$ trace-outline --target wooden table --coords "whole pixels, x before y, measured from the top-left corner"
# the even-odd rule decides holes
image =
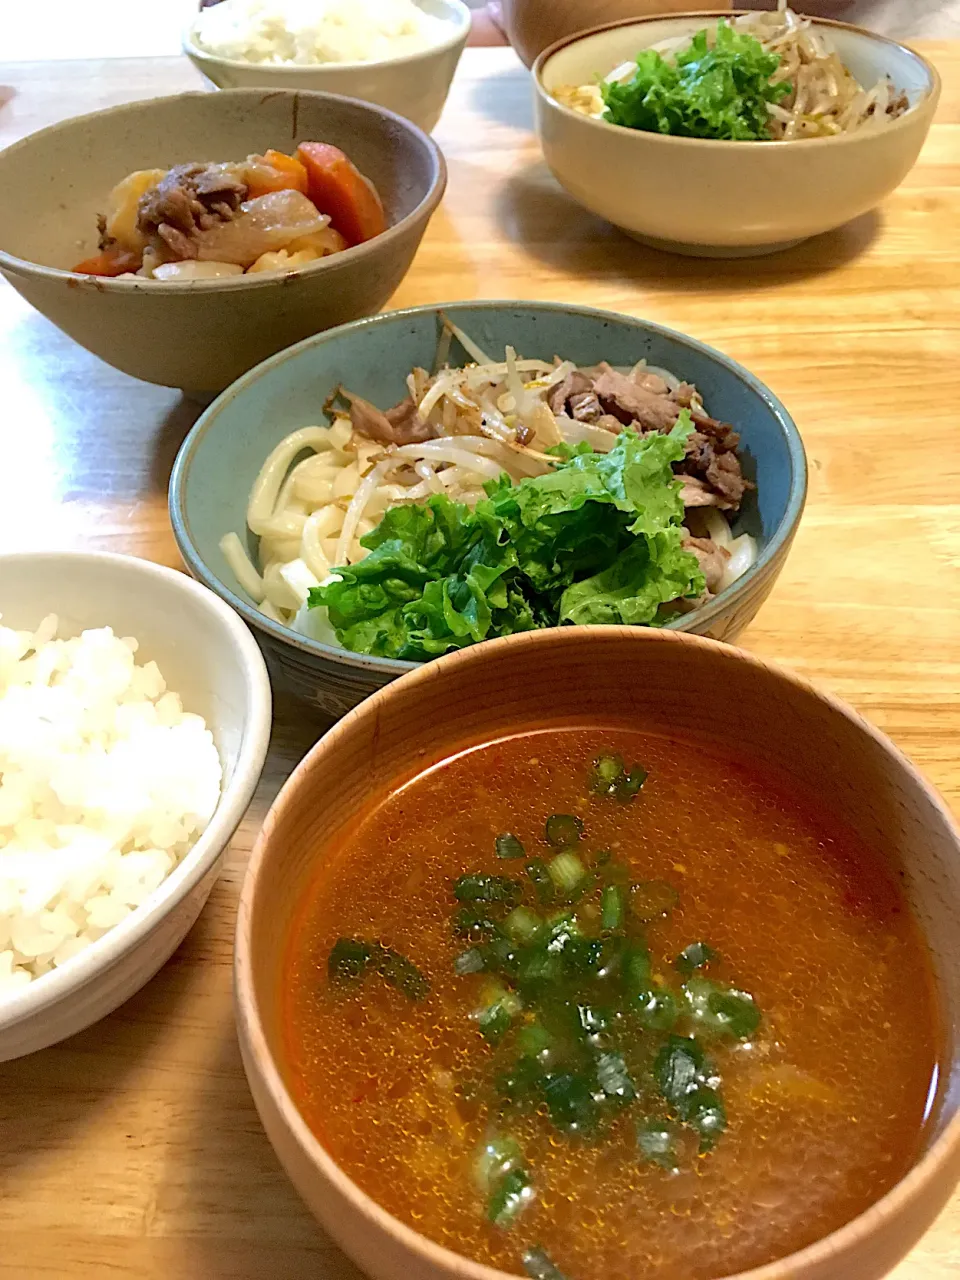
[[[805,437],[811,472],[807,512],[783,576],[743,643],[838,692],[891,734],[960,810],[960,234],[960,43],[926,46],[946,79],[939,117],[918,167],[882,209],[842,231],[774,257],[741,263],[699,263],[646,251],[572,204],[549,179],[531,132],[530,83],[509,50],[468,50],[438,136],[450,163],[450,186],[396,305],[478,297],[575,300],[651,318],[717,345],[756,372],[789,405]],[[38,1056],[0,1067],[0,1278],[143,1277],[156,1280],[353,1280],[359,1275],[305,1213],[263,1135],[243,1078],[231,1013],[231,949],[235,904],[246,857],[267,806],[296,760],[325,726],[281,702],[264,779],[204,915],[176,957],[140,995],[94,1029]],[[200,410],[173,392],[140,384],[108,368],[63,336],[0,281],[0,545],[5,549],[87,547],[129,551],[172,565],[179,563],[166,515],[166,486],[175,451]],[[186,61],[158,59],[0,66],[0,146],[61,117],[199,85]],[[960,1266],[960,1196],[895,1275],[895,1280],[953,1280]]]

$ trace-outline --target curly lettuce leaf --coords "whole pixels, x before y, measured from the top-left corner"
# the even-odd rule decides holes
[[[627,82],[601,84],[607,121],[630,128],[676,136],[743,141],[770,140],[768,104],[777,103],[791,91],[788,82],[771,82],[780,62],[779,55],[766,53],[759,41],[720,20],[712,47],[705,28],[695,34],[689,46],[668,60],[654,50],[642,50],[637,57],[637,69]]]
[[[487,496],[472,510],[440,494],[424,504],[393,508],[361,542],[369,554],[356,564],[335,570],[338,578],[310,592],[310,607],[325,606],[340,643],[352,651],[420,661],[495,636],[568,622],[657,622],[659,606],[680,597],[700,595],[704,585],[695,557],[681,548],[683,507],[671,464],[681,458],[693,423],[684,411],[670,433],[642,436],[625,429],[611,453],[577,452],[550,473],[513,484],[507,476],[487,485]]]
[[[703,589],[703,577],[695,557],[681,548],[683,530],[672,526],[648,538],[639,538],[629,544],[609,567],[597,575],[575,583],[565,590],[560,601],[558,621],[562,624],[614,624],[649,625],[655,622],[661,605],[680,598],[699,595]]]

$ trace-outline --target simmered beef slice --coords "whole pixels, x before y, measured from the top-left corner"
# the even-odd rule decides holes
[[[408,397],[395,406],[384,412],[360,397],[344,390],[343,394],[350,403],[350,418],[355,431],[379,443],[398,445],[421,442],[434,437],[436,433],[433,427],[420,418],[414,401]]]
[[[718,590],[731,553],[710,539],[687,537],[682,542],[683,548],[694,554],[704,575],[706,588],[709,593],[714,593]]]
[[[709,487],[706,482],[699,477],[682,471],[678,477],[682,484],[680,495],[681,500],[686,509],[699,508],[712,506],[721,509],[730,509],[736,505]]]
[[[196,258],[196,248],[192,241],[196,234],[234,216],[248,193],[246,184],[220,165],[186,164],[173,167],[156,186],[145,192],[138,204],[138,228],[147,236],[158,235],[179,258]]]
[[[739,441],[739,435],[729,426],[709,420],[705,422],[697,421],[697,427],[687,439],[685,457],[677,466],[681,480],[686,475],[691,475],[724,501],[710,504],[734,509],[738,507],[746,490],[752,487],[743,477],[739,459],[735,451]],[[709,505],[700,497],[693,505]]]
[[[574,415],[571,410],[570,403],[573,398],[593,392],[593,378],[579,370],[572,370],[563,380],[552,387],[548,393],[547,400],[548,405],[554,414],[568,413],[572,418]]]
[[[625,425],[637,424],[642,430],[668,431],[676,421],[681,408],[667,396],[651,390],[607,365],[600,365],[601,371],[594,381],[593,390],[604,411],[616,417]]]

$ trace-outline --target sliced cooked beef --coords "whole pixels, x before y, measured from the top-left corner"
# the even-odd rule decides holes
[[[596,395],[591,391],[583,391],[572,394],[568,399],[569,410],[572,417],[577,421],[588,423],[596,423],[602,415],[602,410]]]
[[[736,505],[708,487],[705,481],[694,475],[683,473],[677,475],[682,484],[680,496],[685,508],[699,508],[712,506],[722,509],[731,509]]]
[[[344,390],[342,394],[350,402],[350,418],[354,430],[368,438],[384,444],[400,445],[421,442],[434,437],[436,433],[433,427],[422,420],[412,399],[408,397],[392,408],[384,412],[362,398]]]
[[[739,441],[739,435],[724,424],[713,424],[719,429],[711,436],[704,428],[708,425],[700,422],[687,439],[685,458],[676,466],[682,480],[688,475],[694,477],[724,501],[712,504],[734,510],[738,507],[746,490],[753,487],[742,475],[739,458],[734,450]],[[701,501],[698,505],[709,505]]]
[[[711,539],[705,538],[688,537],[683,540],[683,547],[694,554],[704,575],[706,587],[709,593],[714,593],[718,590],[729,559],[729,552]]]
[[[192,239],[196,234],[233,217],[246,197],[248,189],[246,184],[223,166],[199,164],[186,164],[173,167],[157,185],[145,192],[138,204],[138,228],[145,236],[158,236],[176,257],[184,259],[197,257],[197,251]]]
[[[693,402],[693,397],[695,393],[695,386],[682,381],[677,388],[670,395],[673,400],[682,407],[690,409]]]
[[[667,396],[650,391],[627,376],[603,363],[593,385],[593,390],[605,412],[614,416],[625,425],[637,424],[643,430],[665,431],[672,427],[680,413],[679,405]]]
[[[550,389],[547,398],[547,402],[554,415],[568,411],[568,404],[572,396],[593,391],[593,378],[579,370],[574,370],[560,382]]]
[[[643,389],[659,395],[666,395],[670,391],[667,383],[658,375],[640,369],[634,373],[634,382]]]
[[[616,435],[620,433],[622,426],[621,422],[615,416],[608,414],[603,414],[594,425]]]
[[[734,508],[739,505],[746,490],[752,486],[744,479],[738,457],[733,451],[716,453],[706,469],[705,478],[715,491],[727,499]]]

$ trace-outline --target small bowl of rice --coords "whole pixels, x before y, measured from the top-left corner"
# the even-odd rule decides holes
[[[462,0],[222,0],[201,10],[183,34],[183,50],[197,67],[217,88],[266,88],[328,91],[386,107],[430,133],[440,118],[459,59],[470,32],[471,14]]]
[[[134,558],[103,553],[27,553],[0,555],[0,1062],[42,1049],[90,1026],[139,990],[169,958],[193,925],[217,878],[225,850],[244,813],[259,779],[269,740],[272,701],[266,668],[254,638],[236,615],[210,592],[178,572]]]

